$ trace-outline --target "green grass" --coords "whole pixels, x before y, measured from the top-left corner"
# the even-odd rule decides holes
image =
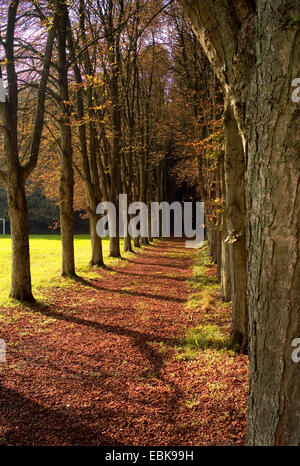
[[[210,353],[214,355],[220,354],[225,352],[231,355],[235,353],[230,351],[227,345],[228,336],[226,331],[229,330],[223,319],[219,319],[228,307],[230,303],[222,303],[219,297],[220,286],[215,275],[209,273],[212,266],[214,265],[209,255],[207,244],[205,243],[197,250],[192,268],[192,275],[188,281],[190,292],[185,308],[190,315],[192,322],[195,317],[197,325],[187,329],[185,338],[177,348],[177,360],[190,360],[197,359],[199,353]]]
[[[215,297],[219,290],[219,285],[217,281],[217,277],[213,275],[207,275],[207,268],[213,265],[211,258],[210,259],[207,246],[205,242],[197,251],[193,267],[192,275],[188,281],[189,286],[192,291],[186,304],[186,310],[193,310],[199,308],[207,309],[214,300]]]
[[[187,331],[186,343],[189,347],[197,349],[202,349],[211,348],[220,349],[225,346],[226,342],[226,337],[222,333],[217,325],[207,325],[205,326],[201,326],[192,328]]]
[[[185,339],[180,343],[182,344],[176,347],[177,353],[176,359],[180,361],[186,361],[195,360],[204,355],[210,355],[211,359],[217,358],[221,355],[226,353],[227,356],[234,356],[235,352],[229,348],[227,343],[228,337],[222,333],[217,325],[204,325],[191,328],[187,330]]]
[[[188,280],[190,287],[196,290],[201,291],[208,286],[218,288],[217,277],[215,276],[210,276],[206,274],[207,267],[214,265],[209,255],[207,243],[205,243],[197,250],[195,260],[193,266],[193,272],[191,278]]]
[[[61,278],[61,246],[60,235],[30,235],[30,245],[31,267],[33,293],[37,299],[44,297],[43,289],[53,286],[67,286],[71,283],[70,280]],[[5,236],[0,236],[0,305],[7,305],[11,302],[8,298],[10,288],[11,258],[11,237],[7,235]],[[86,279],[93,278],[100,275],[88,265],[91,253],[91,244],[89,235],[75,235],[75,239],[74,243],[76,270],[77,274]],[[105,263],[111,265],[121,261],[114,259],[108,259],[109,251],[109,238],[103,240],[103,252]],[[123,245],[121,239],[121,249]]]

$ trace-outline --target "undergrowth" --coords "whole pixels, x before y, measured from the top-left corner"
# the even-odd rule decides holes
[[[223,353],[225,352],[232,356],[235,353],[227,347],[230,327],[230,319],[231,303],[224,303],[220,298],[220,286],[217,280],[216,274],[214,269],[215,265],[210,258],[207,244],[205,242],[197,251],[195,257],[192,274],[188,281],[190,292],[185,308],[187,312],[188,319],[191,325],[186,331],[186,337],[177,348],[177,359],[184,360],[195,359],[199,354],[199,350]]]

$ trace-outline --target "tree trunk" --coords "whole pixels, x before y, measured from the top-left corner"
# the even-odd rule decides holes
[[[259,42],[255,83],[251,90],[249,109],[249,119],[251,127],[248,137],[249,142],[247,191],[248,215],[248,290],[250,318],[250,388],[247,438],[250,445],[300,445],[300,364],[292,361],[292,340],[300,337],[300,243],[299,239],[300,227],[300,110],[299,103],[293,102],[291,81],[300,75],[300,44],[299,23],[300,1],[282,1],[260,4],[261,13],[256,20],[259,33]]]
[[[216,220],[215,224],[217,239],[217,249],[216,253],[217,267],[217,277],[218,283],[221,283],[222,267],[222,230],[221,232],[222,224],[222,214],[217,211],[220,209],[216,209]],[[223,164],[222,156],[219,157],[219,162],[217,166],[215,171],[216,185],[216,198],[222,199],[221,171],[222,169],[221,165]]]
[[[133,251],[132,248],[131,238],[128,234],[128,236],[124,238],[124,252],[131,252]]]
[[[12,242],[12,257],[11,286],[10,297],[22,301],[33,302],[34,300],[32,293],[31,283],[30,266],[29,238],[28,223],[28,218],[27,203],[25,193],[25,184],[21,176],[16,173],[7,185],[7,195],[9,210],[10,227]]]
[[[124,252],[133,252],[132,245],[132,239],[127,230],[127,235],[128,236],[124,237]],[[129,224],[130,220],[130,214],[129,216],[127,212],[127,225]],[[127,229],[128,231],[128,228]]]
[[[74,242],[73,238],[74,230],[73,194],[74,185],[72,165],[67,154],[62,156],[62,162],[60,184],[60,223],[61,231],[62,253],[62,276],[71,278],[76,276],[75,270],[74,249]]]
[[[97,235],[96,228],[97,223],[99,218],[97,214],[95,213],[90,211],[89,217],[90,227],[90,233],[91,241],[92,253],[90,263],[90,265],[95,266],[99,266],[97,267],[103,266],[104,262],[103,261],[102,238]]]
[[[229,244],[225,241],[228,235],[228,231],[226,213],[226,205],[222,210],[221,238],[221,279],[220,296],[223,301],[228,302],[231,300],[231,280],[230,261]],[[222,156],[220,167],[220,183],[221,187],[222,199],[225,200],[226,196],[225,174],[224,159]]]
[[[246,249],[245,226],[246,212],[245,189],[245,163],[243,146],[242,141],[228,96],[225,103],[224,119],[226,139],[225,156],[224,166],[225,170],[226,208],[226,216],[228,232],[228,239],[231,276],[232,293],[232,318],[230,340],[230,346],[245,350],[247,349],[248,341],[248,322],[246,292]]]
[[[216,245],[217,249],[216,252],[217,272],[217,279],[219,283],[221,283],[221,279],[222,261],[222,235],[220,230],[217,230],[216,233]]]
[[[221,278],[220,297],[223,301],[228,302],[231,300],[231,281],[230,260],[229,245],[225,242],[227,235],[227,228],[223,222],[224,230],[222,231],[221,252],[221,260],[222,264],[221,271]]]
[[[74,185],[74,178],[72,162],[73,153],[72,146],[72,139],[70,123],[70,113],[68,85],[68,71],[66,51],[67,28],[68,22],[68,7],[60,1],[58,11],[60,15],[57,37],[59,82],[59,90],[61,99],[60,106],[60,145],[59,145],[61,164],[61,171],[59,192],[60,196],[60,218],[62,249],[62,276],[71,277],[75,277],[74,244],[74,214],[73,207]]]
[[[89,139],[90,159],[88,155],[86,124],[78,124],[78,134],[80,145],[80,151],[82,163],[82,172],[81,174],[84,179],[86,195],[88,205],[91,243],[92,254],[91,255],[90,265],[103,266],[102,239],[96,234],[96,227],[98,219],[96,212],[98,201],[101,197],[99,175],[98,177],[96,142],[97,138],[96,130],[94,122],[93,99],[93,91],[89,85],[86,92],[89,117]],[[80,123],[85,120],[85,109],[84,102],[83,83],[80,68],[76,60],[75,43],[70,22],[68,19],[68,34],[67,34],[70,53],[74,73],[78,87],[76,92],[77,118]],[[80,25],[82,36],[86,46],[85,27],[85,5],[83,0],[80,1],[79,13],[81,18]],[[92,70],[88,48],[83,55],[88,75],[92,75]]]
[[[153,241],[151,223],[151,194],[149,194],[148,211],[148,239],[150,246]]]
[[[140,241],[141,244],[144,245],[149,245],[149,241],[148,237],[145,237],[141,236]]]
[[[209,239],[210,249],[210,255],[214,263],[217,264],[218,252],[218,240],[217,231],[213,228],[213,224],[211,224],[210,235],[209,234],[210,241]]]
[[[110,237],[110,252],[109,256],[115,258],[121,258],[120,246],[119,231],[119,207],[115,201],[114,205],[116,206],[116,236],[114,237]]]
[[[121,258],[120,247],[119,237],[111,237],[110,240],[110,252],[109,256],[115,258]]]
[[[138,236],[133,238],[133,243],[134,247],[139,248],[140,248],[140,237]]]

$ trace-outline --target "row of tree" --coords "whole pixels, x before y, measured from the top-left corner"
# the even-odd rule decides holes
[[[102,241],[95,231],[98,218],[96,208],[100,201],[109,201],[118,207],[118,194],[127,194],[129,202],[136,201],[149,202],[166,200],[167,158],[173,158],[173,171],[178,183],[196,184],[202,200],[222,201],[221,184],[217,183],[222,135],[222,97],[208,61],[197,45],[197,40],[189,25],[173,6],[159,1],[107,1],[81,0],[72,6],[63,0],[34,2],[18,0],[3,8],[1,37],[3,77],[7,85],[7,101],[1,105],[3,137],[3,168],[0,172],[1,181],[6,185],[13,247],[11,298],[32,301],[28,236],[28,216],[26,198],[26,184],[41,185],[46,196],[56,200],[60,209],[60,226],[62,241],[62,276],[76,277],[74,254],[74,207],[80,210],[86,209],[89,218],[92,247],[91,265],[103,266]],[[110,239],[110,256],[120,257],[120,244],[118,236]],[[147,236],[134,239],[134,245],[147,244],[151,238],[150,231]],[[132,239],[128,236],[124,243],[125,251],[132,251]],[[212,239],[217,235],[213,228]]]
[[[3,168],[0,172],[0,180],[6,186],[13,248],[11,297],[29,301],[33,299],[31,288],[28,231],[28,216],[25,189],[25,184],[36,168],[39,154],[43,153],[42,175],[49,179],[49,172],[53,166],[51,151],[59,154],[59,200],[63,258],[62,263],[62,275],[71,277],[75,275],[73,235],[74,211],[74,169],[83,182],[90,222],[92,245],[91,265],[103,265],[101,238],[96,235],[96,206],[102,199],[117,203],[119,193],[128,193],[129,197],[145,201],[149,199],[148,179],[151,175],[154,183],[161,181],[157,191],[162,187],[161,177],[155,176],[160,164],[153,166],[152,174],[147,168],[150,150],[150,100],[153,112],[164,102],[155,95],[162,91],[161,70],[156,67],[163,53],[155,43],[154,33],[146,34],[147,26],[157,15],[161,8],[159,1],[154,16],[147,2],[96,2],[82,0],[71,9],[66,1],[46,2],[13,1],[2,7],[1,47],[3,52],[4,80],[7,84],[7,101],[1,104],[3,143]],[[119,240],[112,238],[110,254],[115,257],[120,256]],[[130,239],[125,245],[126,251],[131,249]]]

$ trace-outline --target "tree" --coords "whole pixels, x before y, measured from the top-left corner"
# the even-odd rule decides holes
[[[4,146],[5,168],[0,174],[0,181],[4,183],[7,193],[12,244],[12,272],[10,297],[19,300],[30,301],[34,300],[31,287],[30,261],[28,227],[28,215],[25,191],[25,183],[37,163],[43,126],[45,98],[56,26],[56,17],[53,23],[49,25],[44,53],[41,78],[38,90],[35,119],[32,131],[29,156],[25,163],[22,163],[22,155],[19,150],[18,130],[18,77],[16,69],[15,44],[16,25],[18,20],[17,13],[20,4],[20,0],[12,0],[8,6],[5,38],[0,37],[0,44],[4,54],[8,87],[8,96],[6,102],[0,103],[2,123],[1,127],[4,137]],[[0,76],[2,79],[2,73],[0,69]]]
[[[59,186],[60,196],[60,218],[62,249],[62,276],[71,277],[75,277],[74,240],[73,236],[74,222],[74,211],[73,207],[74,191],[73,152],[71,126],[71,113],[69,101],[68,66],[66,49],[67,47],[67,28],[69,24],[68,15],[68,5],[62,0],[58,0],[58,11],[59,21],[57,29],[58,74],[59,103],[60,119],[60,129],[59,148],[61,165],[60,188]]]
[[[300,75],[299,57],[300,53],[299,26],[300,1],[282,0],[240,0],[233,3],[220,0],[197,0],[193,2],[181,0],[184,9],[191,19],[195,31],[224,88],[227,106],[227,137],[233,138],[233,146],[239,149],[229,155],[236,170],[244,162],[246,169],[246,197],[247,219],[246,233],[247,251],[247,285],[249,316],[250,360],[250,388],[247,438],[250,445],[299,445],[300,431],[299,403],[300,395],[299,373],[300,367],[291,360],[292,340],[300,335],[300,304],[299,300],[300,278],[299,229],[300,217],[299,166],[300,121],[299,107],[292,99],[291,81]],[[233,232],[238,242],[245,232]],[[230,150],[231,140],[227,139],[227,155]]]
[[[244,333],[237,316],[245,316],[240,310],[245,309],[245,287],[240,277],[242,277],[237,255],[231,254],[232,258],[230,265],[229,251],[235,250],[240,245],[228,240],[228,223],[224,206],[224,199],[226,195],[226,189],[224,163],[224,127],[222,114],[224,109],[223,95],[222,91],[209,62],[199,44],[197,37],[191,29],[189,22],[178,14],[178,10],[174,7],[168,12],[171,19],[172,30],[173,82],[168,123],[172,122],[172,128],[176,129],[175,138],[177,156],[178,160],[175,166],[175,174],[178,181],[186,181],[192,186],[197,184],[199,196],[205,202],[206,214],[206,231],[208,236],[211,255],[218,267],[218,277],[221,283],[221,296],[223,300],[229,301],[233,295],[232,312],[232,324],[230,344],[236,348],[242,346]],[[244,290],[244,298],[240,299],[239,289]],[[236,180],[231,181],[230,186],[235,186]],[[231,293],[231,281],[233,285],[233,293]]]
[[[226,146],[225,155],[223,147],[223,122],[221,113],[224,108],[224,100],[218,88],[220,86],[203,51],[199,50],[199,44],[195,35],[183,19],[174,16],[176,34],[174,40],[180,44],[175,55],[175,72],[180,74],[180,93],[185,92],[184,98],[189,101],[193,112],[189,119],[194,121],[195,130],[191,145],[196,149],[199,190],[202,199],[205,203],[206,215],[206,228],[212,258],[218,264],[218,277],[221,282],[221,294],[223,299],[228,301],[232,297],[232,320],[230,340],[230,346],[247,351],[248,344],[246,294],[246,263],[245,226],[245,204],[244,181],[245,165],[242,145],[240,137],[235,140],[234,125],[229,125],[230,115],[227,105],[224,114],[226,122],[225,129],[227,133],[226,141],[230,141]],[[232,163],[232,159],[240,154],[240,165]],[[220,199],[222,203],[226,198],[226,209],[220,209]],[[222,215],[216,215],[217,210],[222,210]]]
[[[103,266],[102,239],[96,234],[96,226],[98,219],[96,211],[98,203],[101,201],[100,181],[97,164],[97,144],[98,138],[97,131],[94,119],[93,100],[93,87],[91,82],[87,87],[88,125],[86,123],[84,103],[83,80],[79,64],[80,60],[76,60],[76,49],[72,29],[70,23],[68,31],[68,40],[72,63],[77,86],[76,92],[77,114],[78,136],[80,143],[80,151],[82,163],[82,170],[81,174],[85,184],[87,202],[88,204],[92,253],[90,265]],[[83,59],[85,64],[87,77],[93,75],[92,65],[89,52],[87,45],[85,26],[85,4],[84,0],[80,0],[79,12],[80,20],[80,31],[83,41],[83,45],[85,49],[83,53]],[[87,125],[89,130],[89,152],[88,150]]]

